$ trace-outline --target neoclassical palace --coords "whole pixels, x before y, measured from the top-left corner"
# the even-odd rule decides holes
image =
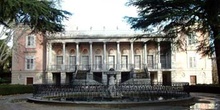
[[[196,44],[195,40],[196,36],[187,36],[187,47],[185,51],[181,51],[175,48],[171,42],[165,41],[161,37],[156,37],[152,40],[152,36],[144,36],[138,39],[135,37],[140,34],[133,31],[123,31],[117,30],[113,31],[101,30],[100,31],[92,30],[84,31],[76,30],[54,35],[48,35],[46,41],[40,33],[34,34],[28,34],[21,37],[16,40],[17,44],[17,49],[15,49],[13,53],[12,70],[12,84],[61,84],[84,83],[99,83],[106,84],[108,79],[108,73],[114,70],[116,83],[122,83],[127,81],[132,78],[148,78],[151,84],[161,83],[164,84],[169,84],[173,82],[187,82],[190,84],[208,84],[212,83],[212,62],[210,57],[203,57],[195,50]]]

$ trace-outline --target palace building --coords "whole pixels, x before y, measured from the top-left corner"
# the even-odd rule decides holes
[[[100,30],[99,31],[93,30],[83,31],[77,30],[54,35],[48,35],[46,41],[40,33],[36,34],[28,34],[21,37],[16,40],[17,46],[13,52],[12,67],[12,84],[61,84],[84,83],[101,83],[106,84],[108,79],[108,74],[112,69],[117,73],[115,76],[116,83],[122,83],[128,81],[132,78],[149,79],[149,83],[154,84],[160,83],[165,84],[170,84],[173,82],[187,82],[190,84],[208,84],[212,83],[212,60],[207,56],[203,57],[196,51],[195,36],[188,36],[186,45],[187,47],[185,51],[177,50],[171,42],[165,41],[159,36],[152,39],[152,36],[144,36],[137,39],[136,36],[140,34],[133,31],[126,31],[114,30],[116,31]]]

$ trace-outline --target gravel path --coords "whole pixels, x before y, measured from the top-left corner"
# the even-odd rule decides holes
[[[219,104],[220,106],[220,96],[215,94],[205,94],[197,93],[193,93],[190,95],[197,97],[198,100],[197,101],[193,106],[182,106],[176,105],[178,106],[171,105],[173,106],[166,105],[168,106],[150,106],[134,107],[112,108],[108,108],[98,107],[88,106],[84,107],[76,106],[68,106],[56,105],[38,104],[34,103],[26,102],[26,98],[31,97],[32,97],[32,94],[20,94],[16,95],[0,96],[0,110],[189,110],[208,109],[220,109]]]

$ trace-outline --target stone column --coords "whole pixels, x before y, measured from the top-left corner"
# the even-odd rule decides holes
[[[106,70],[106,42],[103,42],[103,70]]]
[[[89,62],[91,70],[93,70],[93,52],[92,48],[93,48],[92,42],[90,42],[90,62]]]
[[[159,83],[160,83],[164,82],[162,80],[162,72],[163,71],[159,70],[157,72],[157,79]]]
[[[121,60],[120,47],[120,42],[117,42],[117,70],[120,70],[121,68]]]
[[[65,71],[66,59],[66,53],[65,42],[63,42],[63,63],[62,70]]]
[[[134,53],[133,42],[130,42],[130,46],[131,54],[131,62],[132,66],[130,67],[134,68]]]
[[[160,42],[158,40],[158,69],[162,69],[161,68],[160,55]]]
[[[104,71],[106,71],[106,42],[103,42],[103,66],[102,66]],[[107,84],[107,76],[106,72],[103,72],[102,75],[102,80],[103,84]]]
[[[48,48],[47,53],[47,71],[50,71],[51,69],[51,65],[54,63],[51,62],[52,52],[52,45],[49,41],[48,43],[48,45],[47,50]]]
[[[47,72],[47,84],[52,84],[53,82],[53,74],[51,72]]]
[[[76,64],[78,67],[79,63],[79,44],[80,43],[76,42]]]
[[[49,80],[52,80],[52,77],[49,76],[49,74],[53,74],[48,72],[52,70],[52,66],[53,64],[51,60],[52,58],[52,43],[50,42],[48,42],[48,45],[47,50],[48,48],[47,53],[47,73],[46,74],[48,75],[45,75],[45,79],[42,80],[45,80],[45,83],[51,83],[53,82]]]
[[[147,64],[147,42],[144,42],[144,65],[146,68]]]

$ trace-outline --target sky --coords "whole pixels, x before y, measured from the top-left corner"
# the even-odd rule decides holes
[[[128,24],[124,18],[126,16],[137,16],[136,9],[133,7],[129,7],[124,4],[129,0],[62,0],[62,9],[66,10],[72,13],[72,16],[70,16],[69,21],[65,21],[64,23],[66,26],[66,30],[76,30],[78,27],[78,30],[89,30],[91,26],[93,31],[94,30],[103,30],[103,27],[105,27],[105,30],[116,30],[118,26],[119,31],[120,30],[128,30],[130,29],[130,25]]]

